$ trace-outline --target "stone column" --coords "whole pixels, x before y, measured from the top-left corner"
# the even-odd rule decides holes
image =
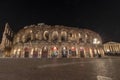
[[[58,42],[61,42],[61,32],[59,30],[58,35]]]
[[[49,32],[49,42],[52,42],[52,32]]]

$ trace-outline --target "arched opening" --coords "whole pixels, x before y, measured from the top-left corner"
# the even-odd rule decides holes
[[[29,42],[31,40],[31,36],[32,35],[28,34],[26,39],[25,42]]]
[[[36,47],[33,51],[33,58],[37,58],[38,56],[38,49]]]
[[[63,59],[64,57],[67,58],[68,50],[67,52],[67,47],[62,47],[62,51],[61,51]]]
[[[45,31],[43,35],[44,40],[48,41],[49,39],[49,32],[47,31]]]
[[[80,57],[84,58],[85,57],[84,52],[84,48],[82,47],[80,47]]]
[[[78,32],[79,41],[80,43],[84,43],[83,34],[81,31],[79,34]]]
[[[55,46],[51,48],[51,57],[53,57],[53,58],[58,56],[58,48]]]
[[[16,43],[19,43],[20,42],[20,38],[21,37],[17,36],[16,41]]]
[[[24,34],[22,37],[22,42],[24,43],[26,40],[26,36]]]
[[[85,48],[86,56],[87,57],[91,57],[90,52],[90,48],[88,47]]]
[[[16,55],[18,56],[15,56],[19,58],[22,57],[21,49],[18,49],[16,53],[18,53]]]
[[[42,48],[42,53],[41,58],[47,58],[48,56],[48,48],[46,46]]]
[[[69,32],[68,35],[68,40],[71,41],[73,36],[72,32]]]
[[[69,50],[69,51],[70,56],[74,56],[72,57],[76,56],[76,49],[73,45]]]
[[[24,57],[27,58],[29,57],[29,48],[27,47],[25,47],[24,52]]]
[[[62,42],[67,41],[67,33],[64,31],[62,31],[61,34],[61,40]]]
[[[52,33],[52,38],[53,42],[57,42],[58,40],[58,33],[59,32],[55,31]]]
[[[85,35],[86,43],[90,43],[90,36],[87,32]]]

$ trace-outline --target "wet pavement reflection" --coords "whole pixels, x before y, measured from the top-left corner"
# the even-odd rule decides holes
[[[90,59],[86,59],[82,58],[84,59],[0,59],[0,80],[34,80],[120,80],[120,62],[120,58],[110,58]]]

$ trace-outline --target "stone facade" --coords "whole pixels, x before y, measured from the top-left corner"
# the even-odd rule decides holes
[[[105,54],[110,55],[120,55],[120,43],[116,42],[108,42],[103,44]]]
[[[13,32],[8,23],[7,24],[6,22],[5,27],[3,34],[2,39],[0,46],[0,57],[6,56],[10,56],[10,53],[12,48],[13,40],[13,35],[14,37]]]
[[[8,53],[10,57],[18,57],[22,58],[26,57],[33,58],[31,57],[42,58],[63,58],[61,57],[71,58],[94,57],[95,57],[99,54],[104,55],[104,53],[102,45],[102,40],[98,33],[95,32],[87,29],[81,29],[73,27],[69,27],[60,25],[47,25],[43,23],[39,23],[41,24],[35,25],[25,26],[23,29],[19,30],[20,31],[16,34],[14,34],[14,37],[12,42],[11,51]]]

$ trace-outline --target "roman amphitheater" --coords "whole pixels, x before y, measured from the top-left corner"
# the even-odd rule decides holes
[[[99,34],[93,31],[87,29],[83,29],[72,27],[65,26],[61,25],[47,25],[43,23],[40,23],[36,25],[32,25],[26,26],[22,29],[20,30],[15,34],[10,34],[9,30],[10,29],[6,27],[4,32],[5,34],[7,33],[9,35],[14,37],[13,38],[11,42],[7,37],[6,37],[2,39],[2,43],[1,44],[2,48],[5,55],[6,56],[14,57],[19,58],[64,58],[87,58],[91,57],[91,58],[95,57],[100,54],[103,56],[104,55],[104,51],[102,45],[102,40]],[[7,48],[5,47],[9,47],[9,49]],[[3,36],[5,36],[4,33]],[[7,24],[6,26],[8,26]]]

